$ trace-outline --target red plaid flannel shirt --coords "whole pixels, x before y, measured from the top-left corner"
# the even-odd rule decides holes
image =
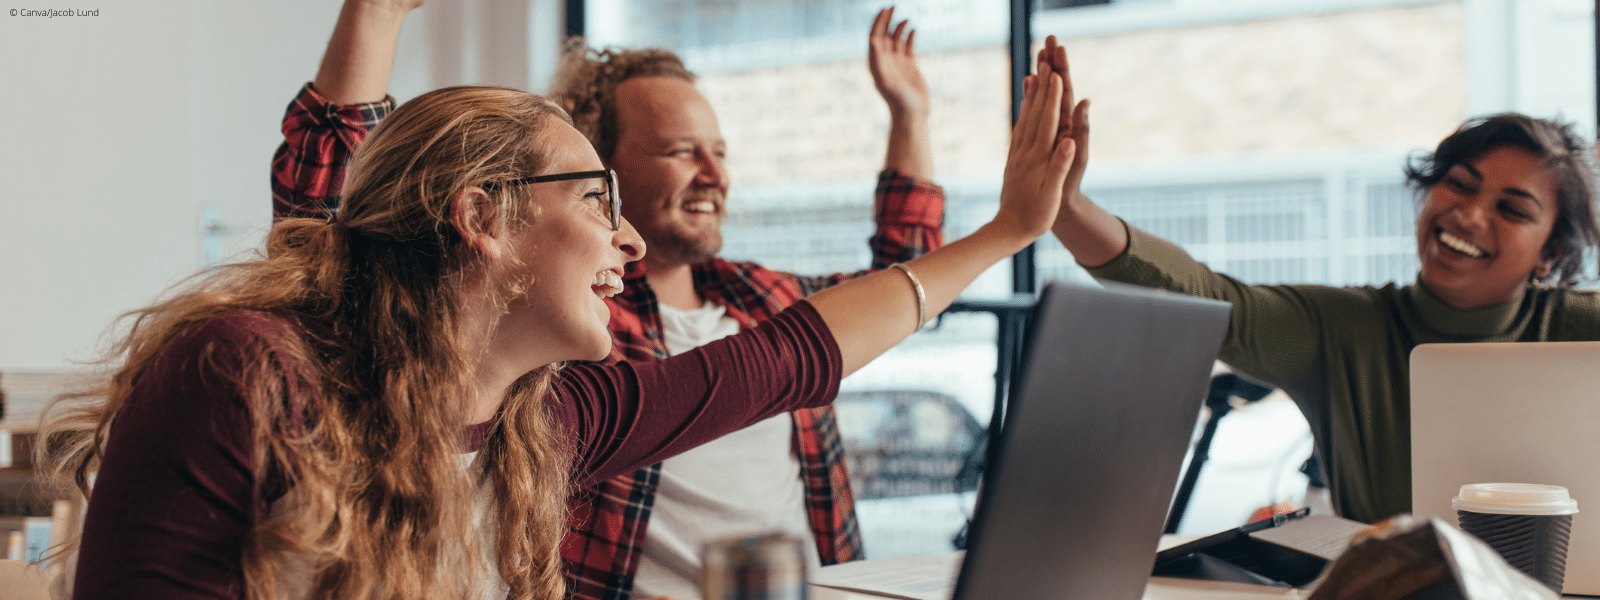
[[[939,187],[885,170],[877,184],[875,210],[876,233],[868,240],[873,254],[872,268],[858,272],[812,277],[774,271],[753,263],[715,259],[693,267],[695,289],[704,297],[725,307],[728,314],[746,328],[766,319],[816,291],[920,255],[942,246],[943,192]],[[627,600],[630,596],[659,479],[660,463],[576,493],[570,503],[572,520],[562,548],[569,586],[575,597],[589,600]],[[337,208],[348,158],[376,123],[395,107],[393,99],[362,105],[331,105],[307,85],[290,105],[283,124],[285,140],[273,161],[274,217],[322,217]],[[863,558],[862,544],[834,411],[826,407],[791,413],[795,424],[794,445],[801,462],[807,512],[823,565]],[[645,361],[668,357],[657,299],[646,281],[642,262],[628,264],[624,292],[608,300],[614,344],[610,361]]]

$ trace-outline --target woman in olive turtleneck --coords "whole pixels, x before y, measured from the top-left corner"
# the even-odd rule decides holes
[[[1095,278],[1155,287],[1232,302],[1235,311],[1220,357],[1238,370],[1284,389],[1294,398],[1309,423],[1330,484],[1333,506],[1344,517],[1369,522],[1411,510],[1408,354],[1422,343],[1600,340],[1600,292],[1571,288],[1584,270],[1584,255],[1600,243],[1593,205],[1594,170],[1587,146],[1567,125],[1510,113],[1470,119],[1429,154],[1410,161],[1405,173],[1421,204],[1416,230],[1421,269],[1415,284],[1339,288],[1313,285],[1248,285],[1208,269],[1170,242],[1123,223],[1077,191],[1087,159],[1086,101],[1072,104],[1069,87],[1068,105],[1078,152],[1053,232]],[[1065,73],[1065,53],[1052,45],[1040,55]]]

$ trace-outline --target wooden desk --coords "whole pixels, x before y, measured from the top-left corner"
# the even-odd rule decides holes
[[[882,600],[889,598],[904,600],[948,600],[953,591],[954,573],[958,571],[963,553],[953,552],[919,557],[903,557],[862,561],[824,567],[811,579],[815,581],[827,579],[824,574],[880,570],[891,575],[904,575],[905,579],[917,582],[927,581],[941,573],[952,573],[949,586],[939,590],[905,595],[886,595],[811,584],[809,588],[811,600]],[[1312,592],[1300,589],[1161,577],[1151,577],[1141,600],[1256,600],[1309,598]],[[1169,547],[1182,542],[1181,536],[1167,535],[1162,538],[1161,547]],[[1566,595],[1562,598],[1578,598],[1583,596]]]
[[[1258,600],[1299,599],[1310,595],[1297,589],[1221,582],[1200,581],[1152,576],[1143,596],[1143,600]],[[904,557],[848,563],[823,568],[818,575],[827,574],[842,567],[849,569],[872,569],[876,562],[886,573],[898,570],[926,570],[931,573],[954,572],[959,568],[962,553],[955,552],[921,557]],[[889,596],[816,585],[811,585],[809,597],[813,600],[882,600],[886,598],[908,598],[912,596]],[[945,589],[916,596],[923,599],[947,600],[953,589]]]
[[[1208,582],[1166,578],[1152,578],[1141,600],[1263,600],[1296,599],[1310,597],[1295,590],[1280,588],[1271,588],[1214,582]],[[809,598],[813,600],[883,600],[896,597],[851,592],[812,585]]]

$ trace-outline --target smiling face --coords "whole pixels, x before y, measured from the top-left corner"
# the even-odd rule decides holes
[[[509,251],[517,260],[506,277],[520,290],[510,301],[497,329],[497,344],[527,345],[527,355],[550,355],[544,363],[569,360],[601,360],[610,352],[609,311],[604,299],[621,291],[624,264],[643,257],[646,245],[626,219],[614,232],[606,206],[604,179],[597,178],[542,182],[524,185],[518,190],[529,204],[529,216],[522,225],[513,225],[507,236]],[[588,141],[567,123],[559,122],[549,125],[550,161],[537,175],[601,170],[601,162]]]
[[[722,245],[720,226],[724,220],[728,180],[724,165],[726,145],[710,103],[688,81],[672,76],[646,76],[627,79],[616,88],[617,146],[610,162],[619,175],[622,197],[627,199],[621,210],[653,248],[647,263],[654,267],[696,264],[714,257]]]
[[[1497,146],[1461,163],[1450,166],[1442,180],[1428,190],[1417,224],[1418,251],[1421,264],[1420,281],[1429,291],[1453,307],[1465,310],[1493,306],[1515,300],[1537,270],[1549,268],[1550,258],[1545,249],[1558,214],[1555,173],[1536,154],[1515,146]]]

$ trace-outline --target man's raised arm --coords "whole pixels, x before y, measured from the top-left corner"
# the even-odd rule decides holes
[[[914,48],[915,30],[909,28],[908,21],[902,21],[891,30],[894,8],[890,7],[879,12],[870,30],[868,63],[876,88],[888,106],[891,121],[884,168],[918,180],[931,180],[934,173],[928,127],[931,102],[928,88],[916,63]]]
[[[395,106],[386,92],[400,30],[406,16],[427,0],[347,0],[343,5],[315,79],[301,90],[286,111],[282,126],[285,141],[278,149],[272,162],[273,218],[321,217],[338,208],[348,160],[372,128]]]

